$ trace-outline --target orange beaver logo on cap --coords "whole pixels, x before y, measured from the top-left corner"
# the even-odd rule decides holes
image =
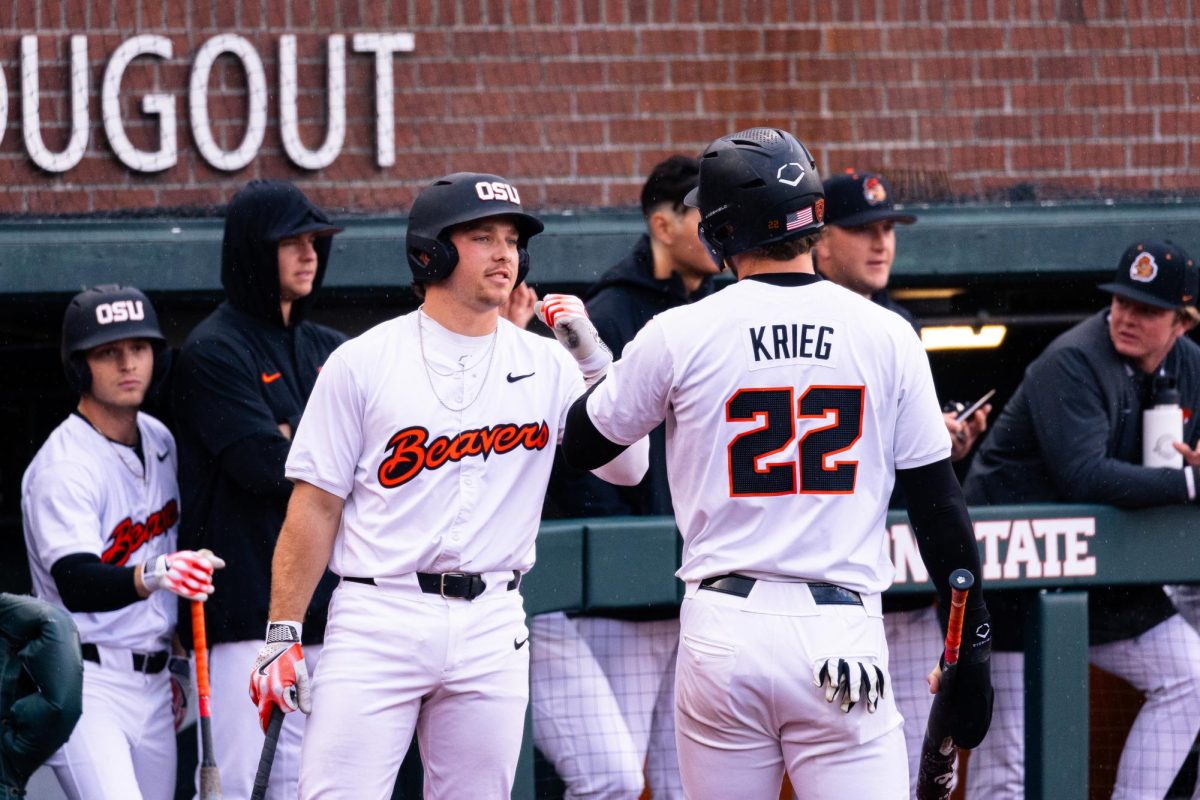
[[[881,181],[878,178],[872,177],[867,179],[864,184],[863,193],[865,198],[869,204],[874,205],[887,201],[887,190]]]
[[[1133,262],[1130,267],[1130,278],[1135,281],[1142,282],[1152,282],[1157,275],[1158,269],[1156,261],[1153,255],[1148,252],[1141,252]]]

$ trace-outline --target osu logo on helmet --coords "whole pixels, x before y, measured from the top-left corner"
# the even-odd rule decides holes
[[[95,311],[97,322],[102,325],[107,325],[115,322],[138,321],[146,318],[142,300],[122,300],[97,305]]]
[[[1150,282],[1154,280],[1157,275],[1158,269],[1156,261],[1151,253],[1147,252],[1142,252],[1134,261],[1130,267],[1130,278],[1135,281],[1142,282]]]
[[[521,205],[518,190],[510,184],[494,181],[490,182],[482,181],[475,184],[475,190],[478,197],[482,200],[496,200]]]

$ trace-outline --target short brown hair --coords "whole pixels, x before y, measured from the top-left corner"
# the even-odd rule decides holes
[[[741,255],[765,259],[775,261],[786,262],[811,251],[824,232],[819,230],[805,236],[780,242],[774,243],[747,251]]]

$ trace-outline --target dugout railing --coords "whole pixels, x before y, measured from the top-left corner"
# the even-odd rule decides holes
[[[1026,628],[1026,797],[1030,800],[1085,800],[1088,796],[1088,694],[1087,589],[1098,585],[1200,582],[1200,517],[1193,507],[1174,507],[1130,512],[1104,506],[1060,505],[1025,505],[972,508],[987,587],[1038,589]],[[680,600],[683,585],[672,576],[678,562],[679,540],[671,517],[557,520],[542,524],[537,543],[537,564],[522,585],[527,614],[621,608]],[[899,575],[892,592],[930,591],[903,512],[891,512],[888,519],[889,538]],[[513,799],[534,800],[533,744],[527,715],[526,733]]]

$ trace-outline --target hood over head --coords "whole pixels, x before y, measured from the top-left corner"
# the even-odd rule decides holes
[[[290,316],[291,325],[300,323],[321,285],[328,265],[333,235],[344,229],[333,224],[327,214],[310,201],[298,188],[288,181],[256,179],[250,182],[235,195],[227,207],[222,248],[221,280],[230,303],[237,309],[262,320],[282,327],[278,259],[278,242],[283,239],[310,232],[319,234],[313,245],[319,260],[311,294],[294,302]]]

